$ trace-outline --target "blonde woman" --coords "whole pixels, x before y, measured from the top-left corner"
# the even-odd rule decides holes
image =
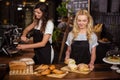
[[[92,17],[87,10],[81,10],[77,12],[74,20],[73,29],[68,35],[68,37],[66,43],[68,47],[66,51],[65,61],[66,60],[70,58],[76,59],[75,60],[77,64],[81,63],[85,63],[89,65],[90,69],[93,70],[94,68],[94,64],[96,57],[96,46],[98,45],[97,41],[97,37],[93,31],[92,29],[93,27],[93,21]]]

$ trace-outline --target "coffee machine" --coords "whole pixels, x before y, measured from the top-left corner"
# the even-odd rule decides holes
[[[22,28],[17,27],[19,26],[13,25],[0,25],[0,51],[4,52],[6,55],[11,56],[12,56],[12,54],[18,53],[19,50],[16,49],[17,44],[20,42],[20,38],[22,30]]]

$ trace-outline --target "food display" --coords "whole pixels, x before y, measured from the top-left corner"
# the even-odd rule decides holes
[[[68,72],[66,71],[61,70],[57,68],[56,67],[55,65],[51,64],[52,65],[41,64],[41,65],[37,67],[34,71],[34,74],[38,76],[45,76],[58,78],[62,78],[66,75],[67,75]]]
[[[103,60],[109,63],[113,63],[118,64],[116,63],[120,64],[120,51],[115,50],[111,50],[107,52],[106,55],[105,59]]]
[[[27,59],[29,58],[25,59],[21,59],[16,61],[13,61],[9,62],[9,66],[10,72],[9,70],[9,75],[29,75],[33,74],[33,67],[34,61],[31,59]]]
[[[118,48],[115,49],[115,50],[111,50],[106,53],[106,56],[103,58],[103,60],[105,63],[112,64],[112,66],[110,67],[112,70],[116,70],[117,73],[120,70],[119,67],[117,65],[120,65],[120,51],[118,50]],[[117,71],[117,70],[119,70]]]
[[[110,56],[106,58],[106,60],[111,62],[120,63],[120,56]]]
[[[69,60],[65,61],[65,64],[67,61],[67,66],[62,67],[61,70],[72,72],[84,74],[86,74],[90,73],[90,70],[87,64],[83,63],[81,63],[77,65],[74,63],[76,63],[74,59],[67,59]]]
[[[67,64],[67,66],[61,67],[62,68],[55,66],[57,65],[51,64],[45,64],[37,65],[36,67],[32,67],[34,66],[34,61],[30,58],[22,58],[22,59],[15,61],[13,61],[9,62],[9,69],[10,67],[9,75],[31,75],[40,76],[44,76],[56,78],[62,78],[66,76],[69,72],[73,72],[77,73],[86,74],[90,73],[90,70],[87,64],[82,63],[77,65],[74,59],[67,59],[69,60],[65,61],[65,64]]]

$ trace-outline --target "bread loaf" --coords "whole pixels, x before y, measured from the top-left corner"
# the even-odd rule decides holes
[[[82,63],[78,65],[78,70],[82,72],[86,72],[90,71],[90,70],[87,64]]]
[[[9,66],[10,70],[14,70],[25,69],[27,68],[27,66],[25,62],[17,61],[11,61],[9,64]]]

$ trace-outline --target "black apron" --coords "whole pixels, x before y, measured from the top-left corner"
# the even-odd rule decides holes
[[[71,45],[71,52],[70,57],[74,59],[75,59],[76,63],[77,64],[82,63],[86,63],[87,65],[90,61],[91,56],[90,58],[91,54],[90,56],[89,46],[89,42],[87,41],[73,41]]]
[[[35,55],[33,58],[33,59],[35,62],[35,64],[50,64],[51,62],[51,45],[49,41],[48,41],[46,45],[44,47],[36,48],[34,49]],[[33,34],[33,39],[34,43],[36,43],[42,41],[43,37],[43,33],[39,30],[34,29]]]

